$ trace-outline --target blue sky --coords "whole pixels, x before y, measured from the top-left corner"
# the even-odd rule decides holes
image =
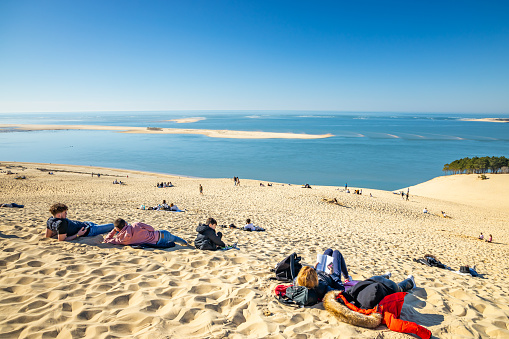
[[[322,110],[345,111],[509,113],[509,1],[251,1],[193,0],[171,1],[86,0],[46,1],[2,0],[0,4],[0,112],[183,110]]]

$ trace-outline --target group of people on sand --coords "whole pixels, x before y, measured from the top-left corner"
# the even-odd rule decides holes
[[[233,178],[234,184],[234,186],[240,186],[240,181],[239,177],[234,176]]]
[[[489,234],[489,236],[486,240],[484,237],[483,233],[481,232],[478,238],[480,240],[485,240],[487,242],[491,243],[493,241],[492,236],[492,234]]]
[[[405,279],[398,283],[390,279],[392,274],[389,272],[385,274],[373,276],[363,281],[353,281],[348,271],[343,255],[338,250],[326,249],[323,255],[332,257],[332,263],[325,267],[317,263],[314,267],[306,266],[302,267],[293,282],[293,286],[302,286],[308,289],[308,295],[316,296],[308,306],[324,299],[324,307],[329,310],[330,304],[325,305],[324,297],[328,291],[336,291],[333,300],[338,302],[359,313],[368,315],[370,311],[382,313],[384,321],[388,328],[395,331],[415,334],[423,339],[430,339],[431,331],[415,323],[399,319],[399,314],[404,301],[404,294],[396,295],[396,293],[409,291],[415,288],[416,284],[413,275],[408,275]],[[392,302],[392,307],[380,306],[387,299],[386,304]],[[356,314],[351,317],[358,317]]]
[[[129,224],[122,218],[116,219],[113,223],[103,224],[100,225],[92,222],[86,221],[85,222],[73,220],[67,218],[68,208],[64,203],[56,203],[51,206],[49,210],[52,215],[47,221],[45,238],[55,238],[59,241],[71,241],[81,237],[90,237],[102,234],[108,233],[103,242],[105,243],[123,245],[143,245],[148,247],[161,248],[175,247],[175,243],[185,246],[189,245],[187,241],[173,234],[166,230],[156,230],[150,225],[140,222],[136,222]],[[212,218],[208,218],[205,224],[201,224],[195,229],[198,233],[194,242],[197,249],[206,250],[215,250],[227,247],[222,240],[222,232],[216,232],[217,222]],[[236,247],[235,243],[232,247]]]
[[[116,179],[113,181],[113,184],[118,184],[123,185],[126,183],[121,181],[120,181]]]
[[[172,183],[173,182],[160,182],[162,183],[157,183],[156,186],[158,188],[175,187],[174,186]]]
[[[324,270],[320,270],[317,262],[314,267],[304,266],[299,272],[293,283],[297,286],[303,286],[316,292],[318,296],[318,299],[322,299],[328,291],[335,290],[345,291],[345,287],[341,277],[342,275],[346,283],[352,282],[352,278],[349,274],[343,255],[337,250],[326,249],[323,255],[332,257],[332,264],[328,265]],[[415,278],[411,275],[399,283],[390,280],[391,274],[390,272],[383,275],[370,277],[368,281],[381,284],[383,292],[389,294],[399,292],[406,292],[416,287]],[[357,302],[360,302],[359,307],[364,306],[371,306],[364,304],[362,298]]]

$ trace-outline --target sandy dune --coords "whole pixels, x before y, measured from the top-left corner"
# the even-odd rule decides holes
[[[425,326],[438,338],[509,338],[509,332],[509,231],[509,200],[507,196],[507,176],[490,176],[481,190],[454,177],[437,178],[438,186],[432,181],[410,188],[410,201],[405,201],[391,192],[363,189],[363,195],[347,194],[333,187],[315,187],[311,189],[279,184],[261,188],[258,181],[241,178],[241,187],[234,187],[232,179],[207,179],[183,178],[132,171],[64,165],[0,162],[0,203],[25,204],[24,209],[0,208],[0,337],[5,338],[250,338],[406,338],[410,336],[389,331],[385,326],[370,330],[341,323],[326,312],[321,304],[299,310],[275,302],[272,291],[277,283],[270,280],[270,268],[290,253],[297,252],[306,264],[312,264],[316,254],[329,247],[341,249],[353,278],[359,280],[390,271],[396,281],[413,273],[418,286],[407,296],[402,317]],[[105,223],[121,216],[130,222],[142,221],[160,229],[167,229],[187,240],[194,240],[196,225],[212,215],[220,224],[241,226],[248,217],[268,232],[247,232],[236,229],[222,229],[227,243],[238,242],[240,250],[208,252],[180,246],[168,250],[137,249],[102,244],[102,235],[65,243],[43,238],[49,205],[61,201],[70,207],[69,218]],[[411,260],[429,253],[434,254],[445,264],[457,270],[460,265],[475,264],[482,278],[465,277],[450,271],[421,265]],[[156,205],[164,199],[188,210],[184,213],[138,210],[139,205]],[[476,239],[480,231],[493,234],[494,243],[490,244]],[[461,200],[442,191],[432,194],[437,187],[461,193]],[[172,180],[176,188],[156,188],[155,183]],[[324,198],[336,198],[343,206],[327,203]],[[126,181],[128,185],[112,185],[114,178]],[[436,216],[443,209],[451,218]],[[204,186],[204,196],[199,195],[198,184]],[[91,172],[102,174],[100,178],[90,176]],[[20,175],[27,176],[22,181],[14,178]],[[432,214],[421,213],[425,206]],[[501,194],[495,190],[504,185]],[[477,199],[484,203],[472,205]]]

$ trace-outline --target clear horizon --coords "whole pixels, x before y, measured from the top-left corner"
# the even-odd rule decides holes
[[[329,1],[312,4],[303,1],[247,2],[217,1],[147,1],[143,2],[107,1],[26,1],[4,0],[0,5],[0,113],[48,113],[170,111],[295,111],[370,113],[482,114],[509,114],[509,20],[509,3],[503,1],[447,3],[436,1],[421,3],[402,1],[340,3]]]

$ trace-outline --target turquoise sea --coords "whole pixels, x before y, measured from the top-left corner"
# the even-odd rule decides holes
[[[125,112],[35,113],[0,114],[0,124],[46,124],[99,125],[214,129],[322,134],[331,133],[333,137],[313,140],[291,139],[228,139],[212,138],[200,135],[140,134],[125,134],[108,131],[37,131],[21,132],[0,128],[0,161],[58,163],[120,168],[208,178],[230,178],[235,176],[269,182],[318,185],[348,186],[393,190],[417,184],[443,174],[443,165],[459,158],[478,156],[509,156],[509,123],[502,123],[462,121],[463,118],[483,118],[488,116],[480,114],[396,113],[367,113],[292,111],[169,111],[165,112]],[[205,117],[201,121],[184,124],[166,121],[186,117]],[[509,118],[508,113],[488,117]]]

